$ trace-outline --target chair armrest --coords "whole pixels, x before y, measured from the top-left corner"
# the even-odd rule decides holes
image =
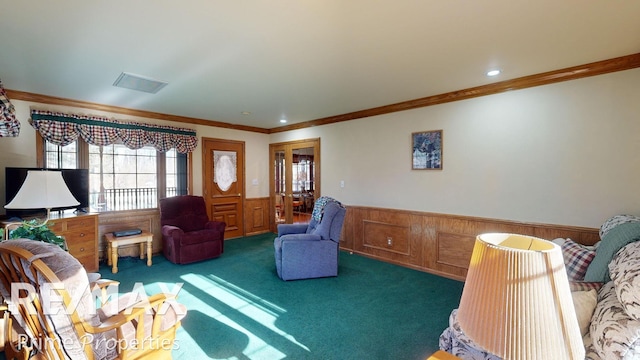
[[[318,241],[322,240],[321,236],[316,234],[286,234],[288,235],[284,235],[280,236],[280,240],[283,242],[294,241]]]
[[[121,283],[119,281],[107,279],[99,279],[90,283],[90,288],[93,295],[96,296],[95,291],[100,290],[100,300],[101,304],[105,304],[108,301],[109,297],[108,291],[110,286],[117,286]]]
[[[170,225],[166,225],[162,226],[162,235],[178,239],[181,238],[184,233],[184,231],[178,227]]]
[[[226,225],[226,223],[225,222],[217,221],[207,221],[209,222],[205,223],[205,229],[211,229],[216,230],[222,233],[224,233]]]
[[[278,237],[289,234],[305,234],[308,227],[308,224],[278,224],[277,228],[278,230]]]
[[[116,280],[104,279],[100,279],[96,281],[91,283],[90,284],[92,289],[98,288],[99,289],[103,289],[109,286],[114,285],[118,285],[121,283],[120,282]]]
[[[85,331],[92,334],[100,333],[119,328],[123,325],[130,322],[137,328],[138,325],[144,326],[145,323],[144,316],[150,314],[153,316],[152,321],[152,332],[151,336],[156,336],[159,330],[165,331],[167,327],[177,326],[186,314],[187,308],[175,301],[175,295],[171,294],[159,293],[120,309],[118,313],[109,316],[105,319],[97,326],[92,326],[90,323],[82,322]],[[118,305],[128,305],[126,303]],[[175,318],[165,318],[165,316]],[[172,313],[169,309],[173,309]]]

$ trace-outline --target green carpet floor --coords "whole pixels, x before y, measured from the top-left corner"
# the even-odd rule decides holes
[[[225,241],[225,253],[220,258],[188,265],[174,265],[161,256],[153,257],[153,267],[147,267],[143,260],[132,258],[120,258],[118,274],[111,274],[110,268],[104,265],[99,269],[104,277],[121,281],[120,292],[132,291],[134,283],[143,283],[148,294],[159,292],[162,288],[171,290],[175,283],[184,283],[177,297],[189,310],[178,333],[173,354],[174,359],[391,359],[424,359],[438,348],[438,337],[447,325],[449,314],[458,304],[464,283],[355,255],[341,251],[339,277],[284,282],[276,276],[273,252],[273,233]]]

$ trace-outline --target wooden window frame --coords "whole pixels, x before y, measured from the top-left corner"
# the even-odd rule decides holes
[[[164,152],[157,152],[156,161],[156,171],[158,175],[156,187],[157,185],[158,196],[160,199],[160,194],[166,194],[166,157]],[[77,141],[77,168],[89,168],[89,144],[79,138]],[[39,132],[36,132],[36,163],[38,168],[45,168],[45,158],[46,140],[41,136]],[[193,188],[192,153],[187,153],[187,194],[192,195]],[[134,210],[121,210],[124,211],[147,210],[149,209],[136,209]]]

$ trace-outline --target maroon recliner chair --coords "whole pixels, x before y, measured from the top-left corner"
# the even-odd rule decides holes
[[[226,223],[217,221],[210,221],[207,214],[204,198],[198,196],[184,195],[160,199],[160,213],[163,242],[163,254],[170,261],[176,264],[185,264],[219,257],[224,251],[224,234]]]

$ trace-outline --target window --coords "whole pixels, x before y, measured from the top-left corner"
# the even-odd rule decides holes
[[[157,183],[156,150],[150,146],[135,150],[130,149],[120,144],[114,144],[106,146],[89,145],[90,200],[91,207],[97,210],[124,210],[150,208],[157,207],[158,189]]]
[[[314,192],[314,175],[313,173],[314,169],[313,156],[296,156],[294,153],[292,172],[293,170],[293,180],[292,184],[293,192],[303,193],[308,192]]]
[[[47,168],[64,168],[68,169],[77,167],[77,158],[78,160],[76,142],[75,142],[64,147],[59,146],[46,142],[45,151],[45,156]]]
[[[173,148],[165,153],[158,152],[152,147],[146,147],[136,150],[132,150],[121,144],[116,144],[105,146],[87,145],[82,139],[63,147],[43,140],[45,145],[43,167],[48,168],[88,168],[90,176],[89,190],[91,211],[111,211],[156,208],[158,204],[158,199],[163,197],[187,194],[187,155],[178,153]]]
[[[302,160],[293,164],[293,178],[294,180],[292,185],[294,192],[305,192],[310,189],[309,187],[311,182],[310,173],[310,162],[306,160]]]
[[[166,163],[166,168],[165,172],[166,176],[166,183],[165,192],[167,197],[187,194],[187,155],[178,153],[174,148],[165,153]]]

